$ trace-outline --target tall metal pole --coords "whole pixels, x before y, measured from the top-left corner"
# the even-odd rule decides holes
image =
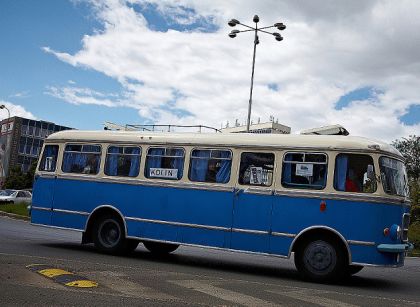
[[[254,46],[253,57],[252,68],[251,81],[250,94],[248,110],[247,128],[247,132],[251,131],[250,130],[251,111],[252,105],[253,84],[254,76],[255,65],[256,51],[256,47],[258,43],[258,37],[257,33],[258,29],[257,27],[257,23],[256,22],[255,29]]]
[[[3,173],[5,176],[7,175],[5,171],[5,166],[8,165],[9,143],[8,140],[9,129],[8,129],[10,118],[10,110],[3,104],[4,105],[0,105],[0,109],[6,109],[8,113],[8,117],[6,123],[6,129],[5,134],[6,132],[6,137],[5,152],[3,156],[3,162],[2,160],[3,165],[2,169]]]

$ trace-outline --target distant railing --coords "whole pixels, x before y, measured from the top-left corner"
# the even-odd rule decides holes
[[[160,125],[154,124],[143,125],[133,124],[127,124],[123,126],[108,122],[106,122],[104,126],[104,130],[114,130],[137,131],[142,131],[165,132],[191,132],[192,129],[198,129],[194,132],[202,133],[208,131],[219,133],[222,131],[213,127],[202,125],[168,125],[158,124]]]

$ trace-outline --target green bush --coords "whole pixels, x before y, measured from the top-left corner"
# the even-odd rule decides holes
[[[417,221],[410,225],[408,234],[409,242],[414,244],[415,248],[414,252],[412,253],[420,254],[420,221]]]

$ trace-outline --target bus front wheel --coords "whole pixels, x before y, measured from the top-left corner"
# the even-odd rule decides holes
[[[119,219],[112,215],[101,215],[96,221],[94,225],[93,232],[93,238],[94,244],[97,249],[102,252],[109,253],[113,254],[122,252],[125,248],[126,242],[124,230],[122,223]]]
[[[324,282],[335,281],[341,276],[345,269],[346,259],[344,251],[342,250],[337,242],[331,238],[326,237],[321,239],[306,240],[300,244],[295,251],[295,265],[302,277],[309,280],[319,282]]]
[[[168,254],[176,250],[179,246],[180,245],[174,244],[166,243],[147,241],[143,241],[143,243],[147,250],[148,250],[152,253],[158,255],[163,255]]]

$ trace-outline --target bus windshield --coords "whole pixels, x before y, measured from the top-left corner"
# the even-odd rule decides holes
[[[385,157],[381,157],[380,160],[381,177],[383,186],[385,192],[389,194],[403,196],[408,196],[408,186],[406,170],[403,162],[398,160]]]

